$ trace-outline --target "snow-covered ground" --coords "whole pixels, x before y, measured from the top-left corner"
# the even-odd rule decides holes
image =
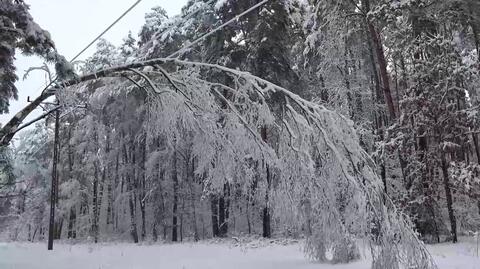
[[[55,251],[46,251],[46,244],[14,243],[0,243],[0,269],[164,269],[227,269],[231,268],[254,269],[365,269],[370,268],[368,259],[345,265],[329,265],[314,263],[307,260],[302,253],[300,243],[282,244],[265,242],[236,245],[229,243],[212,243],[204,242],[200,243],[166,244],[159,245],[107,244],[90,245],[86,244],[55,244]],[[440,269],[480,269],[480,259],[477,255],[476,245],[473,239],[465,239],[457,245],[443,244],[428,246]]]

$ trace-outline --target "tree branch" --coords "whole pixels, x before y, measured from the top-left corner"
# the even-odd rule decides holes
[[[52,91],[46,91],[30,103],[24,108],[15,115],[6,125],[1,128],[0,133],[0,146],[5,146],[9,144],[14,135],[18,130],[17,130],[20,125],[27,116],[44,101],[50,97],[54,95]]]
[[[17,128],[14,133],[14,134],[18,133],[18,132],[34,123],[41,120],[49,115],[54,112],[61,108],[61,106],[58,106],[53,109],[34,119]]]
[[[160,64],[171,63],[187,67],[203,67],[216,69],[257,82],[253,86],[261,85],[264,89],[257,89],[262,96],[266,91],[278,92],[286,96],[302,109],[305,114],[309,114],[312,118],[315,115],[311,114],[317,109],[324,111],[329,111],[322,107],[303,99],[299,96],[275,84],[246,72],[241,71],[214,64],[187,61],[169,58],[158,58],[154,59],[132,63],[102,70],[95,72],[76,78],[61,82],[60,85],[53,86],[48,89],[14,116],[4,127],[0,129],[0,146],[4,146],[9,144],[20,125],[27,116],[46,99],[53,96],[57,89],[71,86],[88,81],[106,77],[118,76],[118,73],[125,72],[133,72],[145,78],[146,75],[134,69],[142,68],[146,66],[155,66]],[[147,77],[147,81],[152,87],[156,88],[152,81]],[[166,76],[170,83],[174,82],[171,77]],[[174,88],[177,85],[173,84]]]

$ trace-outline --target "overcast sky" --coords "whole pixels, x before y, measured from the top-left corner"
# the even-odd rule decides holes
[[[50,32],[58,51],[68,59],[72,58],[137,0],[25,0],[30,6],[30,12],[38,24],[44,29]],[[144,0],[108,32],[104,37],[117,46],[130,29],[134,34],[138,33],[144,21],[144,16],[153,6],[161,6],[171,15],[179,14],[181,9],[188,0]],[[0,115],[0,124],[4,124],[17,112],[26,105],[28,96],[33,98],[39,95],[45,84],[44,74],[37,72],[33,73],[25,80],[21,80],[25,70],[32,66],[41,66],[42,62],[39,58],[17,55],[16,65],[17,75],[21,78],[16,84],[19,91],[19,97],[18,101],[11,100],[10,114]],[[93,53],[95,45],[87,51],[79,58],[83,59]],[[29,118],[40,115],[42,111],[39,107]]]

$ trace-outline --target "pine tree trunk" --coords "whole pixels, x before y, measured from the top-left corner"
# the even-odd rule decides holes
[[[118,192],[117,190],[117,194],[120,198],[123,194],[124,186],[124,177],[120,175],[119,171],[120,161],[120,152],[117,152],[116,156],[115,171],[115,181],[120,181],[120,187]],[[120,212],[119,212],[121,207],[122,208],[121,204],[117,205],[113,204],[113,199],[112,202],[112,213],[113,227],[114,231],[118,231],[119,216]],[[114,185],[117,186],[117,184]]]
[[[131,178],[133,182],[132,185],[132,191],[131,191],[133,203],[133,207],[135,219],[135,224],[137,221],[137,204],[139,188],[138,186],[138,182],[137,157],[137,149],[135,140],[133,138],[130,142],[132,146],[131,153],[130,151],[131,157],[131,161],[132,165],[131,167],[132,171]],[[138,230],[135,230],[137,234],[137,238],[138,236]]]
[[[182,210],[180,214],[180,242],[183,242],[184,226],[184,221],[185,205],[185,199],[182,195]]]
[[[158,226],[157,222],[154,222],[152,226],[152,238],[153,242],[157,242],[158,240],[158,235],[157,224]]]
[[[478,164],[480,164],[480,152],[478,140],[478,135],[474,132],[473,131],[472,136],[473,142],[475,150],[477,161]],[[477,206],[479,215],[480,215],[480,198],[478,198],[477,202]]]
[[[142,198],[146,196],[142,195],[141,198],[142,199],[140,202],[141,216],[141,222],[142,220],[141,229],[141,235],[142,241],[144,241],[146,236],[146,202],[144,199],[146,198]]]
[[[270,204],[269,197],[269,193],[271,181],[270,174],[270,170],[268,166],[268,164],[266,168],[267,185],[267,189],[265,195],[265,202],[263,210],[263,218],[262,216],[263,224],[262,226],[263,228],[262,236],[266,238],[270,238],[271,236],[271,220],[270,207],[269,202]]]
[[[226,209],[225,206],[225,198],[222,196],[221,196],[218,201],[218,214],[219,232],[219,236],[221,237],[225,237],[226,235],[227,226],[225,214]]]
[[[267,187],[265,191],[265,201],[263,210],[262,215],[262,236],[266,238],[270,238],[271,236],[271,221],[269,194],[271,186],[271,179],[270,170],[268,164],[266,164],[266,179]],[[267,128],[263,127],[261,131],[261,136],[264,141],[267,142]]]
[[[192,226],[194,233],[194,241],[199,241],[199,234],[197,224],[196,208],[195,203],[196,201],[194,181],[195,175],[194,176],[195,167],[195,163],[193,160],[191,163],[191,168],[189,172],[189,178],[190,178],[189,182],[190,196],[190,200],[192,211]],[[187,170],[189,165],[187,163]]]
[[[246,216],[247,224],[248,234],[250,235],[252,231],[250,216],[250,209],[249,211],[250,204],[250,200],[248,197],[246,204]]]
[[[111,225],[113,226],[114,215],[113,206],[113,194],[112,183],[112,179],[109,175],[107,185],[107,206],[106,221],[107,229],[109,229]]]
[[[222,233],[224,237],[226,237],[228,233],[229,224],[230,212],[230,187],[228,183],[224,185],[224,219]]]
[[[480,151],[479,147],[478,138],[477,134],[474,131],[472,134],[472,141],[474,145],[475,153],[476,153],[477,163],[480,164]]]
[[[162,191],[163,191],[161,184],[164,178],[164,170],[160,171],[160,165],[157,161],[155,169],[156,180],[159,184],[154,193],[154,200],[157,201],[154,206],[154,218],[152,230],[152,235],[155,242],[158,240],[158,236],[159,228],[161,221],[165,221],[164,214],[165,210],[164,205],[164,200]],[[164,233],[164,241],[166,236],[165,231],[165,225],[163,225]],[[157,149],[159,149],[159,145],[157,143]]]
[[[162,221],[165,221],[164,216],[165,209],[164,206],[164,201],[161,184],[160,183],[156,190],[155,189],[154,198],[156,202],[157,200],[157,203],[155,203],[154,212],[154,219],[153,223],[152,232],[153,240],[156,242],[158,239],[159,227]],[[157,178],[157,182],[162,182],[163,180],[163,171],[159,171],[158,174]],[[165,225],[163,225],[163,239],[165,240],[166,236]],[[157,172],[159,168],[159,164],[157,167]]]
[[[138,243],[139,241],[136,222],[136,218],[134,200],[135,199],[133,195],[134,189],[133,191],[132,175],[127,170],[125,177],[126,177],[126,181],[128,197],[128,204],[130,216],[130,233],[134,242],[134,243]],[[125,142],[124,147],[124,164],[128,164],[129,162],[127,147]]]
[[[110,171],[111,166],[109,162],[107,162],[107,163],[104,169],[105,169],[105,173],[107,182],[107,193],[106,197],[107,201],[106,225],[108,230],[113,224],[114,215],[113,212],[113,199],[112,178],[111,169]],[[105,151],[107,158],[110,158],[111,143],[110,140],[110,133],[111,132],[107,131],[106,138],[106,147]]]
[[[395,81],[395,87],[396,101],[396,105],[399,116],[400,114],[401,116],[400,101],[399,85],[398,78],[398,66],[396,58],[394,61],[394,65]]]
[[[138,237],[137,228],[135,217],[135,213],[134,200],[132,192],[132,189],[130,189],[129,192],[129,200],[130,218],[130,232],[134,243],[138,243],[139,241]]]
[[[177,221],[178,223],[177,217],[178,197],[176,193],[174,193],[173,204],[173,208],[172,215],[173,213],[172,220],[172,239],[171,237],[172,242],[176,242],[178,241],[177,230]]]
[[[448,165],[444,153],[441,153],[441,160],[442,170],[444,181],[443,180],[447,204],[447,208],[450,222],[451,226],[451,230],[452,242],[455,243],[457,242],[457,229],[456,218],[454,214],[453,207],[453,201],[450,186],[448,175]]]
[[[76,211],[74,206],[72,206],[70,210],[68,226],[67,238],[70,239],[75,239],[76,237],[75,223],[76,221]]]
[[[263,223],[263,229],[262,236],[266,238],[270,238],[271,236],[271,218],[268,205],[263,208],[263,219],[262,217]]]
[[[173,200],[172,221],[172,239],[171,237],[172,242],[176,242],[178,241],[177,230],[177,225],[178,219],[177,221],[178,209],[178,188],[177,167],[177,162],[176,149],[177,151],[176,145],[173,152],[172,176],[173,184]]]
[[[76,209],[73,205],[70,209],[68,222],[67,229],[67,238],[70,239],[75,239],[76,237],[75,222],[76,224]],[[68,141],[67,145],[68,149],[68,157],[69,175],[72,179],[73,175],[73,167],[74,163],[73,152],[72,146],[70,142],[72,137],[71,134],[73,129],[69,129],[68,134]]]
[[[145,191],[146,185],[145,187],[146,181],[146,177],[145,173],[146,169],[145,163],[146,165],[146,136],[143,140],[141,148],[142,156],[141,178],[140,187],[141,187],[140,194],[140,202],[141,218],[142,222],[141,227],[141,235],[142,241],[144,241],[146,236],[146,189]]]
[[[392,96],[387,68],[387,63],[385,55],[380,36],[373,23],[367,19],[367,24],[371,40],[372,40],[376,54],[377,61],[379,66],[379,71],[382,84],[382,88],[385,101],[387,105],[388,110],[391,122],[396,118],[395,108]],[[370,11],[370,4],[369,0],[365,0],[364,5],[366,12]]]
[[[55,225],[55,234],[54,239],[57,240],[61,239],[61,236],[63,227],[64,219],[62,218],[58,220],[57,221]]]
[[[371,39],[367,39],[367,42],[369,50],[369,54],[370,62],[372,70],[374,86],[375,86],[375,91],[372,95],[372,99],[377,103],[381,104],[385,103],[381,101],[380,96],[381,96],[380,79],[377,72],[377,67],[374,55],[374,45],[371,43],[376,40]],[[384,126],[383,122],[382,117],[378,115],[376,110],[374,108],[374,119],[376,132],[379,136],[380,141],[384,140],[383,130]],[[387,193],[387,184],[385,163],[382,159],[380,162],[380,173],[384,188],[385,193]],[[366,25],[366,32],[371,34],[371,29],[369,28],[373,25],[365,19]],[[365,4],[368,11],[369,8],[369,3],[367,0]]]
[[[92,205],[93,211],[92,224],[91,228],[93,237],[94,239],[94,243],[98,243],[98,191],[98,169],[97,164],[94,164],[94,170],[93,187],[93,191],[92,198],[93,196]]]
[[[212,233],[213,237],[218,237],[219,235],[219,222],[218,215],[219,209],[218,211],[219,202],[217,197],[215,196],[214,195],[211,199],[211,210],[212,228]]]

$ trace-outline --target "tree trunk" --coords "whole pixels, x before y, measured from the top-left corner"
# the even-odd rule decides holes
[[[217,197],[215,196],[214,195],[211,199],[211,210],[212,228],[212,233],[213,237],[218,237],[219,235],[219,227],[218,212],[219,202]]]
[[[225,184],[224,188],[224,192],[222,196],[219,198],[218,203],[218,215],[219,235],[221,237],[226,237],[228,232],[229,203],[228,190],[228,184]]]
[[[261,226],[263,227],[262,236],[266,238],[270,238],[271,236],[271,218],[270,207],[269,202],[270,204],[269,197],[269,191],[271,187],[271,179],[270,170],[268,166],[268,164],[266,168],[267,185],[267,189],[265,195],[265,202],[262,214],[263,225]]]
[[[194,233],[194,241],[199,241],[199,234],[197,224],[196,208],[195,203],[196,201],[194,181],[195,175],[194,176],[195,167],[195,163],[193,160],[191,163],[191,169],[189,172],[190,178],[189,182],[190,194],[190,200],[192,211],[192,226]],[[188,166],[187,164],[187,168],[188,170]]]
[[[375,49],[377,61],[379,66],[379,71],[382,84],[382,88],[385,101],[387,105],[388,110],[391,122],[396,118],[395,108],[392,96],[387,68],[387,62],[385,56],[384,50],[382,45],[381,38],[373,23],[366,18],[370,37],[373,43]],[[365,0],[364,5],[366,12],[370,11],[370,5],[369,0]]]
[[[266,164],[266,179],[267,187],[265,193],[265,202],[262,214],[262,224],[263,222],[262,229],[262,236],[266,238],[270,238],[271,236],[271,218],[269,200],[269,194],[271,186],[271,179],[270,170],[268,164]],[[267,142],[267,128],[263,127],[261,131],[261,136],[264,141]]]
[[[250,205],[251,201],[250,203],[250,198],[248,198],[246,204],[246,218],[247,222],[248,234],[250,235],[252,231],[250,230],[252,230],[250,216],[250,211],[249,209]]]
[[[133,191],[132,175],[127,170],[125,178],[126,176],[127,191],[129,199],[128,198],[128,203],[130,215],[130,233],[134,242],[134,243],[138,243],[139,240],[138,235],[136,221],[136,216],[135,212],[134,199],[135,199],[133,195],[134,189]],[[124,164],[128,164],[129,162],[127,147],[124,143]]]
[[[185,199],[186,198],[182,197],[182,207],[180,215],[180,228],[179,226],[180,234],[180,242],[183,242],[184,226],[184,221],[185,205]]]
[[[262,236],[266,238],[270,238],[271,236],[271,218],[268,205],[263,208],[263,231]]]
[[[450,186],[448,175],[448,165],[444,153],[441,153],[441,159],[442,171],[444,180],[443,180],[445,192],[447,203],[447,208],[450,222],[451,226],[451,230],[452,242],[455,243],[457,242],[457,235],[456,218],[454,214],[453,207],[453,201]]]
[[[158,171],[160,169],[158,163],[156,169],[158,172],[157,181],[158,183],[159,181],[159,187],[157,187],[154,193],[154,198],[157,203],[155,203],[154,213],[154,219],[152,231],[152,235],[155,243],[158,239],[159,226],[163,220],[164,223],[165,219],[164,213],[165,215],[164,200],[162,191],[161,182],[162,182],[164,177],[164,173],[162,169],[162,171]],[[163,235],[164,241],[166,236],[165,231],[165,225],[163,225],[164,233],[164,237]]]
[[[98,243],[98,219],[99,215],[98,204],[98,168],[96,164],[94,166],[94,171],[93,192],[93,196],[92,194],[93,199],[92,203],[93,211],[92,225],[91,228],[94,239],[94,243]]]
[[[137,228],[135,217],[135,213],[134,200],[132,192],[132,190],[130,187],[129,194],[129,201],[130,217],[130,221],[131,225],[130,226],[130,232],[134,243],[138,243],[139,241],[138,237]]]
[[[34,110],[44,101],[50,97],[54,95],[52,91],[46,91],[31,102],[15,115],[9,122],[2,126],[0,130],[0,146],[7,146],[10,142],[16,133],[18,128],[25,118]],[[58,113],[58,109],[57,111],[54,113]]]
[[[146,185],[146,174],[145,176],[146,170],[146,165],[145,167],[146,161],[146,134],[145,132],[145,137],[142,142],[141,148],[142,160],[141,175],[140,179],[141,179],[140,185],[141,189],[140,194],[140,202],[141,218],[142,222],[141,227],[141,235],[142,241],[144,241],[146,236]]]
[[[161,185],[158,186],[154,193],[154,198],[157,203],[155,203],[154,213],[154,219],[153,223],[152,232],[153,239],[155,242],[159,239],[158,238],[159,227],[162,221],[165,221],[164,214],[165,211],[164,206],[164,200]],[[164,172],[159,170],[157,179],[158,183],[163,181]],[[164,233],[164,237],[163,235],[164,241],[166,236],[165,231],[165,225],[163,225]],[[159,166],[156,167],[159,169]]]
[[[480,151],[479,147],[478,138],[477,134],[473,132],[472,135],[473,142],[475,150],[477,161],[478,164],[480,164]],[[480,214],[480,197],[477,201],[477,205],[479,216]]]
[[[120,163],[120,154],[118,151],[116,155],[115,170],[115,183],[120,180],[120,186],[119,193],[117,193],[118,196],[122,196],[124,187],[124,182],[123,177],[124,176],[120,177],[119,169]],[[113,204],[113,198],[112,200],[112,213],[113,229],[115,232],[118,228],[119,219],[119,210],[121,207],[121,205],[118,206]],[[117,186],[117,184],[114,185]]]
[[[68,226],[67,237],[69,239],[75,239],[76,237],[75,223],[76,221],[76,212],[75,207],[72,206],[70,210]]]
[[[387,106],[391,122],[396,118],[395,108],[390,88],[389,82],[389,78],[387,70],[387,63],[385,57],[383,48],[380,39],[379,35],[376,30],[372,23],[368,24],[371,37],[375,46],[375,50],[377,55],[377,59],[379,66],[380,76],[382,83],[382,88],[384,96],[385,102]]]
[[[476,155],[478,165],[479,163],[480,165],[480,152],[478,140],[478,137],[476,133],[472,132],[472,138]]]
[[[57,240],[61,239],[61,236],[63,227],[64,219],[62,218],[58,220],[57,221],[55,225],[55,237],[54,235],[55,240]]]
[[[374,54],[374,45],[371,43],[375,41],[372,37],[372,39],[367,39],[367,42],[369,50],[369,56],[372,72],[375,89],[375,93],[372,93],[372,98],[376,103],[383,104],[381,98],[381,94],[380,79],[377,72],[377,68],[375,59]],[[381,114],[379,116],[375,108],[373,111],[376,133],[378,134],[380,142],[384,140],[383,130],[384,124]],[[384,188],[385,193],[387,193],[387,184],[385,163],[384,160],[380,160],[380,173]],[[366,32],[371,34],[371,28],[370,30],[371,23],[367,20],[365,20],[366,24]],[[367,0],[365,4],[368,11],[369,8],[369,3]],[[378,163],[378,160],[375,161]]]
[[[106,223],[107,229],[111,226],[113,226],[113,221],[114,217],[113,210],[113,197],[112,178],[111,169],[110,171],[111,166],[109,162],[105,165],[105,170],[104,172],[107,178],[107,191],[107,196],[106,194],[107,204]],[[109,157],[110,159],[110,151],[111,147],[110,136],[110,131],[107,131],[106,138],[106,142],[105,153],[108,159]]]
[[[176,242],[178,241],[177,230],[177,225],[178,219],[177,221],[178,207],[178,188],[177,167],[177,158],[176,153],[177,147],[175,146],[173,153],[172,175],[173,185],[173,200],[172,221],[172,239],[171,237],[172,242]]]
[[[225,238],[226,237],[228,233],[230,213],[230,186],[228,183],[224,185],[224,220],[222,228],[222,234]]]
[[[68,223],[67,226],[67,238],[70,239],[75,239],[76,237],[75,222],[76,224],[76,209],[75,205],[70,208]],[[71,130],[73,129],[69,129],[68,134],[68,141],[67,145],[68,151],[68,159],[69,177],[72,178],[73,176],[74,154],[71,143],[70,142],[72,137],[71,135],[72,131]]]

